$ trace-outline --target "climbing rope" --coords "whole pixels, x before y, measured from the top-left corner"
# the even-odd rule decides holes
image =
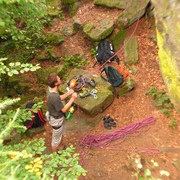
[[[125,137],[127,134],[131,134],[134,133],[139,129],[152,123],[155,122],[155,118],[154,117],[150,117],[146,119],[135,123],[133,123],[125,127],[113,132],[105,134],[99,135],[88,135],[82,139],[81,144],[82,146],[87,147],[103,147],[109,143],[117,139]]]

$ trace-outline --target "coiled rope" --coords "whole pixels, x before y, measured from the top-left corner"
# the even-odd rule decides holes
[[[131,134],[135,132],[139,129],[143,127],[153,123],[154,121],[155,123],[155,119],[153,116],[138,122],[130,124],[126,126],[125,127],[113,132],[105,134],[99,135],[88,135],[82,139],[81,144],[82,146],[87,147],[103,147],[109,143],[119,138],[125,137],[127,134]]]

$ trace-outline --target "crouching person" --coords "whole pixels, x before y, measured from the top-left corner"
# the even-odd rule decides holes
[[[74,101],[77,97],[77,93],[72,90],[72,89],[68,92],[62,95],[59,94],[58,89],[58,88],[62,81],[58,75],[54,73],[52,73],[48,75],[47,80],[48,87],[47,90],[47,105],[48,109],[47,118],[49,120],[49,124],[51,125],[53,130],[52,133],[52,141],[51,143],[52,147],[52,151],[55,152],[58,150],[64,149],[63,148],[62,140],[63,128],[63,124],[65,117],[64,118],[64,113],[68,111]],[[70,97],[70,99],[67,104],[63,105],[62,100],[66,99],[69,95]]]

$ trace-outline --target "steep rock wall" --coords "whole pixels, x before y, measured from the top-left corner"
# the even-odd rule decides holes
[[[157,41],[159,50],[158,54],[159,56],[159,61],[162,75],[169,94],[169,96],[177,111],[180,112],[180,1],[178,0],[165,0],[167,1],[152,0],[154,7],[155,7],[154,12],[155,17],[156,21]]]

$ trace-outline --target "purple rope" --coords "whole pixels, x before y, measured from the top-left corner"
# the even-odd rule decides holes
[[[83,145],[85,147],[102,147],[115,140],[119,138],[125,137],[127,134],[131,134],[138,130],[139,129],[152,123],[155,122],[155,118],[154,117],[150,117],[148,118],[143,120],[135,123],[130,124],[127,126],[116,131],[110,133],[99,135],[88,135],[82,139],[81,145]]]

